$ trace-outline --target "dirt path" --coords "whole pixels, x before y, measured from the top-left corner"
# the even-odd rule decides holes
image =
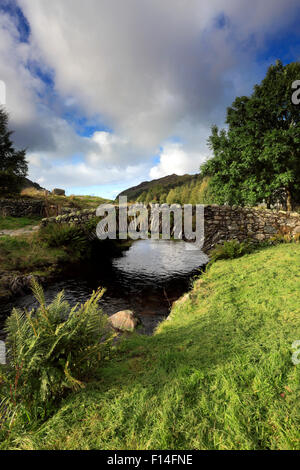
[[[9,230],[1,230],[0,228],[0,237],[3,236],[12,236],[12,237],[25,235],[30,234],[39,230],[40,225],[34,225],[30,226],[27,226],[19,229]]]

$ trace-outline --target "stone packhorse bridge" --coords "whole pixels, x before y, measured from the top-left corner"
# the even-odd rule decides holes
[[[224,206],[212,205],[206,205],[204,208],[204,242],[203,251],[208,252],[217,244],[226,241],[235,239],[241,242],[246,240],[250,240],[256,242],[267,240],[277,235],[288,235],[295,239],[300,237],[300,214],[295,212],[276,211],[272,210]],[[43,219],[42,224],[44,226],[50,223],[80,225],[85,223],[96,216],[96,209],[88,209],[80,212],[68,212],[60,216]],[[171,235],[174,233],[171,219]],[[151,208],[149,205],[148,209],[150,212]],[[116,206],[116,213],[119,211]]]

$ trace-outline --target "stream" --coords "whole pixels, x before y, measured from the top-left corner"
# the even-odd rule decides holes
[[[44,289],[47,302],[51,301],[62,289],[65,293],[65,299],[73,306],[77,303],[85,302],[90,296],[92,292],[100,286],[107,289],[99,303],[106,314],[111,315],[120,310],[129,309],[133,310],[141,320],[142,326],[137,330],[144,334],[152,334],[158,323],[168,316],[172,303],[189,290],[193,277],[199,275],[209,259],[202,251],[194,249],[191,243],[187,243],[183,241],[155,240],[148,239],[135,241],[129,249],[120,256],[112,259],[109,265],[95,262],[93,269],[83,273],[78,277],[57,282]],[[10,313],[13,307],[32,309],[38,305],[32,295],[28,294],[2,306],[1,311],[2,318]]]

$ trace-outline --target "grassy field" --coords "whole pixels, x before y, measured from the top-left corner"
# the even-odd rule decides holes
[[[43,424],[31,422],[11,430],[10,437],[2,444],[2,448],[43,449],[300,449],[299,404],[300,366],[292,363],[292,343],[300,338],[300,246],[294,243],[267,248],[239,259],[219,261],[212,265],[208,272],[196,280],[188,298],[178,301],[173,308],[170,318],[159,326],[154,337],[134,335],[118,344],[106,366],[101,368],[98,380],[89,383],[83,391],[70,395],[60,406],[56,414]]]
[[[63,196],[59,196],[49,193],[47,196],[47,203],[59,206],[70,207],[79,210],[97,208],[101,204],[108,202],[112,202],[110,200],[95,196],[84,196],[77,195]],[[21,192],[20,197],[38,200],[45,200],[45,192],[37,190],[33,188],[27,188]]]
[[[26,217],[14,217],[9,216],[5,217],[0,217],[0,230],[15,230],[26,227],[32,225],[36,225],[40,222],[41,218],[42,217],[32,217],[34,216]]]

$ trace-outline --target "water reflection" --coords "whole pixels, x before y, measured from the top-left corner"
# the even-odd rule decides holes
[[[75,279],[69,279],[55,283],[45,291],[46,300],[50,302],[60,290],[64,289],[66,298],[72,305],[86,301],[94,289],[100,286],[108,288],[100,303],[105,313],[111,315],[119,310],[128,309],[134,310],[140,318],[142,323],[141,333],[150,334],[158,323],[168,315],[171,304],[188,290],[192,277],[199,273],[201,268],[207,263],[208,259],[202,251],[186,249],[188,244],[182,241],[146,240],[140,240],[133,243],[130,249],[121,257],[113,259],[110,266],[102,266],[100,259],[97,268]],[[31,295],[26,295],[3,307],[1,313],[8,314],[13,306],[31,308],[36,306],[36,302]]]

